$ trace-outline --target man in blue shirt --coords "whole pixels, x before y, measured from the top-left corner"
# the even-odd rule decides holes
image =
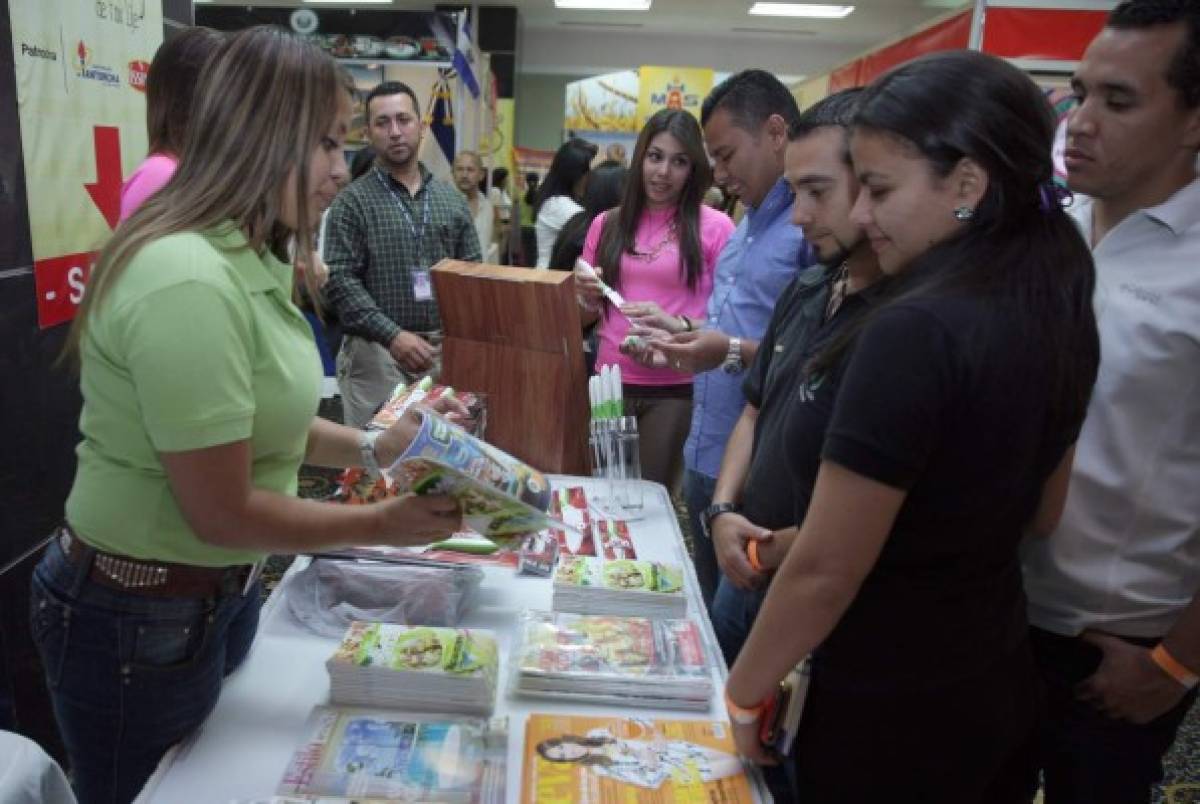
[[[668,343],[657,341],[650,360],[695,373],[691,429],[685,447],[684,492],[691,522],[695,564],[706,606],[711,606],[719,575],[715,552],[700,523],[711,502],[725,447],[745,403],[742,388],[745,368],[752,361],[781,291],[813,259],[800,230],[790,222],[793,194],[783,176],[789,128],[800,116],[791,92],[771,74],[761,70],[748,70],[735,74],[717,86],[703,102],[701,117],[707,149],[714,162],[715,181],[738,197],[746,209],[744,217],[720,255],[704,322],[694,322],[652,314],[633,323],[673,333]]]

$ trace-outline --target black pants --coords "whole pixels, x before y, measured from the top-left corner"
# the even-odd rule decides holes
[[[1103,657],[1100,649],[1078,638],[1068,638],[1031,627],[1031,639],[1046,694],[1046,712],[1040,735],[1040,760],[1044,774],[1045,804],[1137,804],[1150,801],[1152,786],[1163,779],[1162,757],[1173,743],[1177,729],[1197,696],[1194,690],[1175,707],[1148,724],[1136,725],[1111,718],[1075,698],[1074,687],[1093,673]],[[1125,638],[1129,642],[1149,647],[1160,640]]]
[[[800,801],[833,804],[1009,804],[1028,802],[1038,706],[1036,670],[1027,643],[1009,655],[967,678],[931,685],[891,685],[885,690],[847,689],[816,663],[795,749]],[[885,683],[891,668],[879,666],[881,683]]]

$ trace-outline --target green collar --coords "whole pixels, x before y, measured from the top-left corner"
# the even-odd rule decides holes
[[[223,253],[236,268],[240,277],[250,291],[258,292],[280,291],[289,299],[294,279],[292,266],[278,260],[268,249],[257,255],[250,247],[245,233],[231,221],[205,232],[204,236],[214,248]]]

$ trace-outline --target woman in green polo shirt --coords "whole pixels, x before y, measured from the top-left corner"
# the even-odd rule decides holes
[[[289,242],[307,243],[346,170],[341,148],[351,110],[333,61],[313,47],[277,28],[258,27],[228,38],[202,73],[178,169],[167,185],[121,226],[99,258],[70,343],[80,362],[83,400],[77,474],[66,507],[68,525],[53,542],[33,576],[32,623],[81,802],[127,802],[137,794],[168,747],[197,728],[217,701],[222,678],[243,660],[256,629],[259,597],[253,567],[267,552],[295,552],[354,543],[422,544],[458,528],[458,506],[445,497],[402,498],[368,506],[340,506],[295,498],[300,462],[336,467],[389,462],[408,444],[414,426],[406,419],[371,443],[361,433],[316,417],[322,369],[310,328],[293,302],[294,270],[285,259]]]

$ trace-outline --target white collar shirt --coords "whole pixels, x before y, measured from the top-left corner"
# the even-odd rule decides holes
[[[1094,304],[1100,336],[1101,359],[1098,377],[1078,444],[1065,511],[1058,530],[1047,539],[1030,539],[1025,546],[1025,579],[1032,625],[1071,637],[1090,627],[1128,637],[1163,637],[1200,587],[1200,179],[1195,179],[1160,205],[1131,213],[1093,247],[1097,276]],[[1092,203],[1083,201],[1071,212],[1091,243]]]

